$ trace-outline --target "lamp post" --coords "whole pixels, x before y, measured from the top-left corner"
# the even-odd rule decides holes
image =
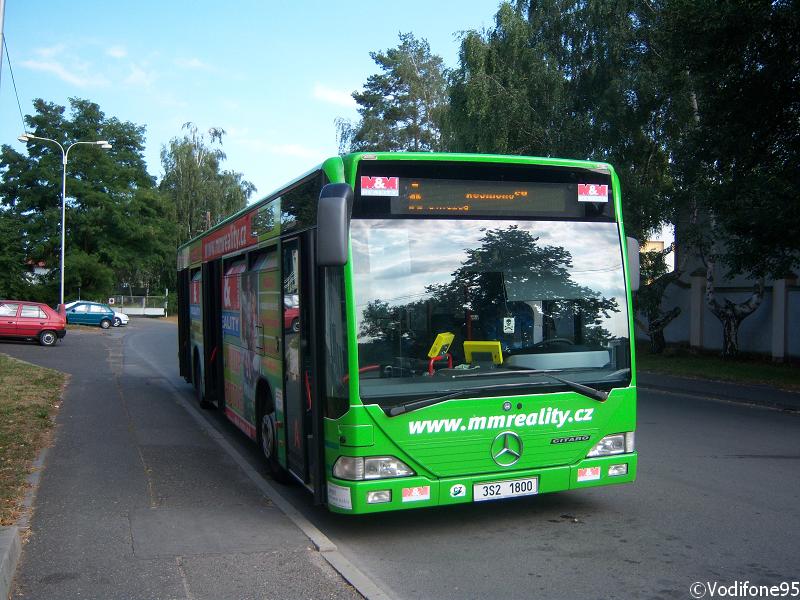
[[[54,143],[58,146],[62,154],[62,163],[63,167],[62,174],[61,232],[60,265],[60,304],[64,304],[64,273],[65,251],[65,211],[66,189],[66,173],[69,151],[74,147],[78,145],[92,145],[99,146],[104,149],[111,149],[112,145],[105,140],[91,141],[77,141],[67,147],[66,150],[62,144],[53,139],[37,136],[27,132],[18,137],[19,141],[26,143],[32,140],[37,140]]]

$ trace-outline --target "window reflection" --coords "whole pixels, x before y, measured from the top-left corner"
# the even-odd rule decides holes
[[[368,396],[372,387],[381,387],[372,379],[403,378],[406,383],[422,383],[427,388],[451,389],[448,375],[468,369],[549,368],[572,369],[612,372],[627,367],[628,320],[618,230],[615,223],[532,221],[508,223],[480,220],[358,220],[353,221],[351,231],[359,357],[362,374],[362,396]],[[500,345],[503,364],[494,363],[488,353],[477,353],[478,359],[466,356],[463,342],[492,342]],[[441,333],[453,333],[453,340],[447,349],[448,361],[430,361],[434,340]]]

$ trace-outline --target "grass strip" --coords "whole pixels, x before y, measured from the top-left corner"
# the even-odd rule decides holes
[[[9,525],[14,523],[18,515],[20,503],[26,493],[26,479],[31,464],[42,448],[49,443],[53,422],[52,418],[58,407],[67,377],[64,373],[44,368],[0,354],[0,525]]]
[[[637,366],[638,370],[684,377],[724,381],[746,384],[765,384],[786,390],[800,392],[800,368],[797,364],[772,362],[769,358],[757,357],[738,357],[734,359],[724,359],[718,355],[685,352],[656,355],[645,352],[637,352]]]

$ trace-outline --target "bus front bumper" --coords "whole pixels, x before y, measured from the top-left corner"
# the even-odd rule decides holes
[[[328,507],[334,513],[359,514],[476,502],[481,498],[474,498],[474,492],[483,484],[536,479],[534,495],[545,493],[633,482],[636,478],[638,454],[634,452],[584,460],[572,465],[526,470],[497,472],[488,474],[433,479],[421,476],[365,481],[349,481],[332,478],[328,479]]]

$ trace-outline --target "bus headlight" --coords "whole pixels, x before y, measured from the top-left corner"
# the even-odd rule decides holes
[[[599,441],[590,451],[586,456],[589,458],[634,452],[634,432],[628,432],[623,434],[615,434],[606,436]]]
[[[414,472],[404,463],[395,457],[388,456],[384,457],[373,457],[365,459],[364,479],[377,479],[403,477],[414,475]]]
[[[374,457],[353,457],[341,456],[336,461],[333,468],[334,477],[347,480],[368,480],[403,477],[411,476],[415,474],[407,465],[395,457],[390,456]]]
[[[333,468],[333,475],[339,479],[352,480],[364,480],[364,459],[361,457],[353,457],[341,456],[336,461]]]

